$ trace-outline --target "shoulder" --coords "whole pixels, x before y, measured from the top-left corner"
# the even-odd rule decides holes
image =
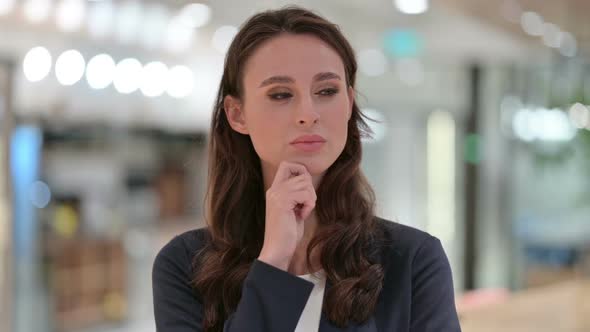
[[[375,217],[376,227],[379,238],[375,243],[377,251],[380,253],[382,263],[389,263],[395,261],[404,265],[419,265],[429,260],[446,259],[442,246],[439,239],[426,232],[410,226],[405,225],[392,221],[377,217]]]
[[[199,228],[197,229],[190,230],[175,236],[162,247],[157,254],[154,263],[154,270],[163,269],[171,269],[171,268],[190,273],[192,269],[193,257],[204,247],[208,240],[209,236],[208,230],[205,228]]]
[[[426,242],[436,239],[436,238],[426,232],[413,227],[378,217],[375,217],[375,225],[379,238],[378,242],[384,249],[388,249],[400,252],[410,252],[415,251]]]
[[[198,251],[204,247],[207,242],[209,238],[209,233],[208,229],[204,227],[205,228],[200,228],[189,230],[177,235],[168,242],[162,249],[162,251],[173,251],[182,249],[187,251],[188,254]]]

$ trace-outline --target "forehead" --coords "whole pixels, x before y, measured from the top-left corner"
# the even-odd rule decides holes
[[[292,76],[297,82],[302,81],[302,82],[309,81],[315,75],[320,72],[333,72],[340,75],[344,80],[345,76],[344,65],[338,53],[329,45],[317,37],[307,34],[282,34],[263,43],[255,50],[246,63],[244,74],[244,79],[246,83],[256,84],[269,77],[277,75]]]

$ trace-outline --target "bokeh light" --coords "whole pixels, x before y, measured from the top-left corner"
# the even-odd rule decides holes
[[[536,140],[550,142],[561,142],[568,141],[574,138],[576,134],[576,130],[571,123],[566,112],[558,109],[547,109],[539,108],[535,109],[525,108],[516,112],[513,122],[513,128],[517,137],[524,141],[530,142]]]
[[[579,129],[585,128],[590,125],[590,110],[584,105],[580,103],[574,103],[569,110],[569,115],[571,122],[573,126]]]
[[[577,42],[575,38],[571,33],[567,32],[563,32],[561,35],[560,41],[559,52],[563,55],[569,57],[574,57],[577,53],[578,48],[577,46]]]
[[[182,52],[188,49],[192,43],[195,33],[194,29],[185,25],[180,18],[173,18],[169,23],[166,32],[165,43],[165,47],[168,51],[176,53]]]
[[[559,47],[561,43],[562,33],[561,29],[556,25],[552,23],[545,23],[543,27],[543,36],[542,36],[544,44],[549,47],[555,48]]]
[[[56,23],[59,28],[64,31],[68,32],[73,31],[79,28],[84,20],[85,14],[86,9],[85,2],[81,0],[61,0],[57,5],[55,14],[56,16]]]
[[[542,36],[544,27],[544,22],[541,16],[534,12],[528,12],[524,12],[521,17],[521,25],[523,30],[528,34],[534,36]]]
[[[94,89],[101,89],[105,88],[110,85],[113,81],[115,73],[116,64],[112,57],[107,54],[100,54],[95,56],[88,62],[86,72],[86,78],[89,85]]]
[[[52,58],[50,52],[44,47],[39,46],[31,49],[25,56],[23,62],[23,68],[24,74],[26,79],[32,82],[36,82],[41,80],[45,78],[49,73],[51,69],[52,63]]]
[[[22,7],[25,19],[32,23],[40,23],[45,20],[49,17],[52,6],[52,0],[27,0],[23,3],[23,7]]]
[[[167,94],[175,98],[182,98],[188,96],[193,90],[195,84],[194,81],[193,73],[188,67],[184,66],[176,66],[171,68],[168,75]]]
[[[142,66],[140,62],[136,59],[132,58],[128,58],[120,61],[117,65],[115,71],[115,75],[113,83],[117,91],[123,94],[129,94],[135,91],[139,88],[142,71]]]
[[[66,86],[72,85],[79,81],[83,77],[85,69],[85,62],[84,58],[80,52],[76,50],[68,50],[63,53],[57,58],[55,66],[55,71],[58,82]]]
[[[211,10],[209,6],[205,4],[201,3],[192,3],[187,5],[183,8],[178,16],[179,22],[183,25],[190,28],[199,28],[206,25],[210,21],[211,15]]]
[[[360,52],[358,56],[359,68],[361,72],[370,77],[379,76],[383,75],[387,70],[388,65],[386,56],[384,55],[382,51],[375,49],[368,49]]]
[[[408,14],[421,14],[427,11],[429,7],[429,0],[394,0],[394,4],[401,13]]]
[[[151,62],[147,64],[143,67],[143,70],[140,89],[143,94],[148,97],[155,97],[159,96],[163,94],[167,87],[167,83],[168,70],[167,66],[160,62]]]
[[[39,208],[43,208],[47,206],[50,201],[51,197],[51,193],[49,188],[47,184],[42,181],[36,181],[31,185],[30,192],[30,196],[31,202],[35,207]]]

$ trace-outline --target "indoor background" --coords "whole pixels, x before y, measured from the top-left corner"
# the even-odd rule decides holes
[[[363,168],[377,195],[379,216],[431,232],[442,241],[453,268],[458,313],[464,332],[498,331],[590,331],[590,173],[590,2],[585,0],[436,0],[201,1],[77,0],[0,0],[0,330],[10,332],[68,332],[155,331],[151,293],[151,267],[157,251],[177,233],[203,226],[203,200],[207,169],[206,145],[211,112],[228,45],[244,20],[257,11],[296,4],[312,9],[338,24],[355,49],[359,64],[357,101],[372,121],[374,137],[364,141]]]

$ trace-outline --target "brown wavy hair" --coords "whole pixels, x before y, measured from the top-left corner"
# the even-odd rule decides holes
[[[353,50],[337,26],[318,15],[303,8],[290,6],[282,9],[262,12],[251,17],[240,29],[229,48],[212,118],[209,146],[209,168],[207,193],[205,198],[208,235],[205,247],[195,257],[195,272],[193,283],[204,304],[203,328],[207,331],[222,331],[224,322],[231,313],[235,311],[240,300],[243,283],[251,265],[262,249],[265,227],[265,194],[260,162],[249,136],[238,133],[231,128],[226,117],[223,102],[226,96],[243,97],[243,74],[246,61],[261,44],[281,34],[310,34],[320,39],[337,51],[344,64],[347,84],[354,88],[357,66]],[[346,144],[341,154],[325,173],[317,191],[316,213],[318,218],[318,230],[307,249],[307,264],[311,272],[311,258],[318,248],[321,265],[333,286],[327,292],[323,309],[330,321],[343,328],[352,322],[359,324],[366,321],[374,311],[383,281],[383,268],[371,259],[370,244],[375,240],[374,193],[360,169],[362,152],[360,139],[371,134],[356,101],[353,105]]]

